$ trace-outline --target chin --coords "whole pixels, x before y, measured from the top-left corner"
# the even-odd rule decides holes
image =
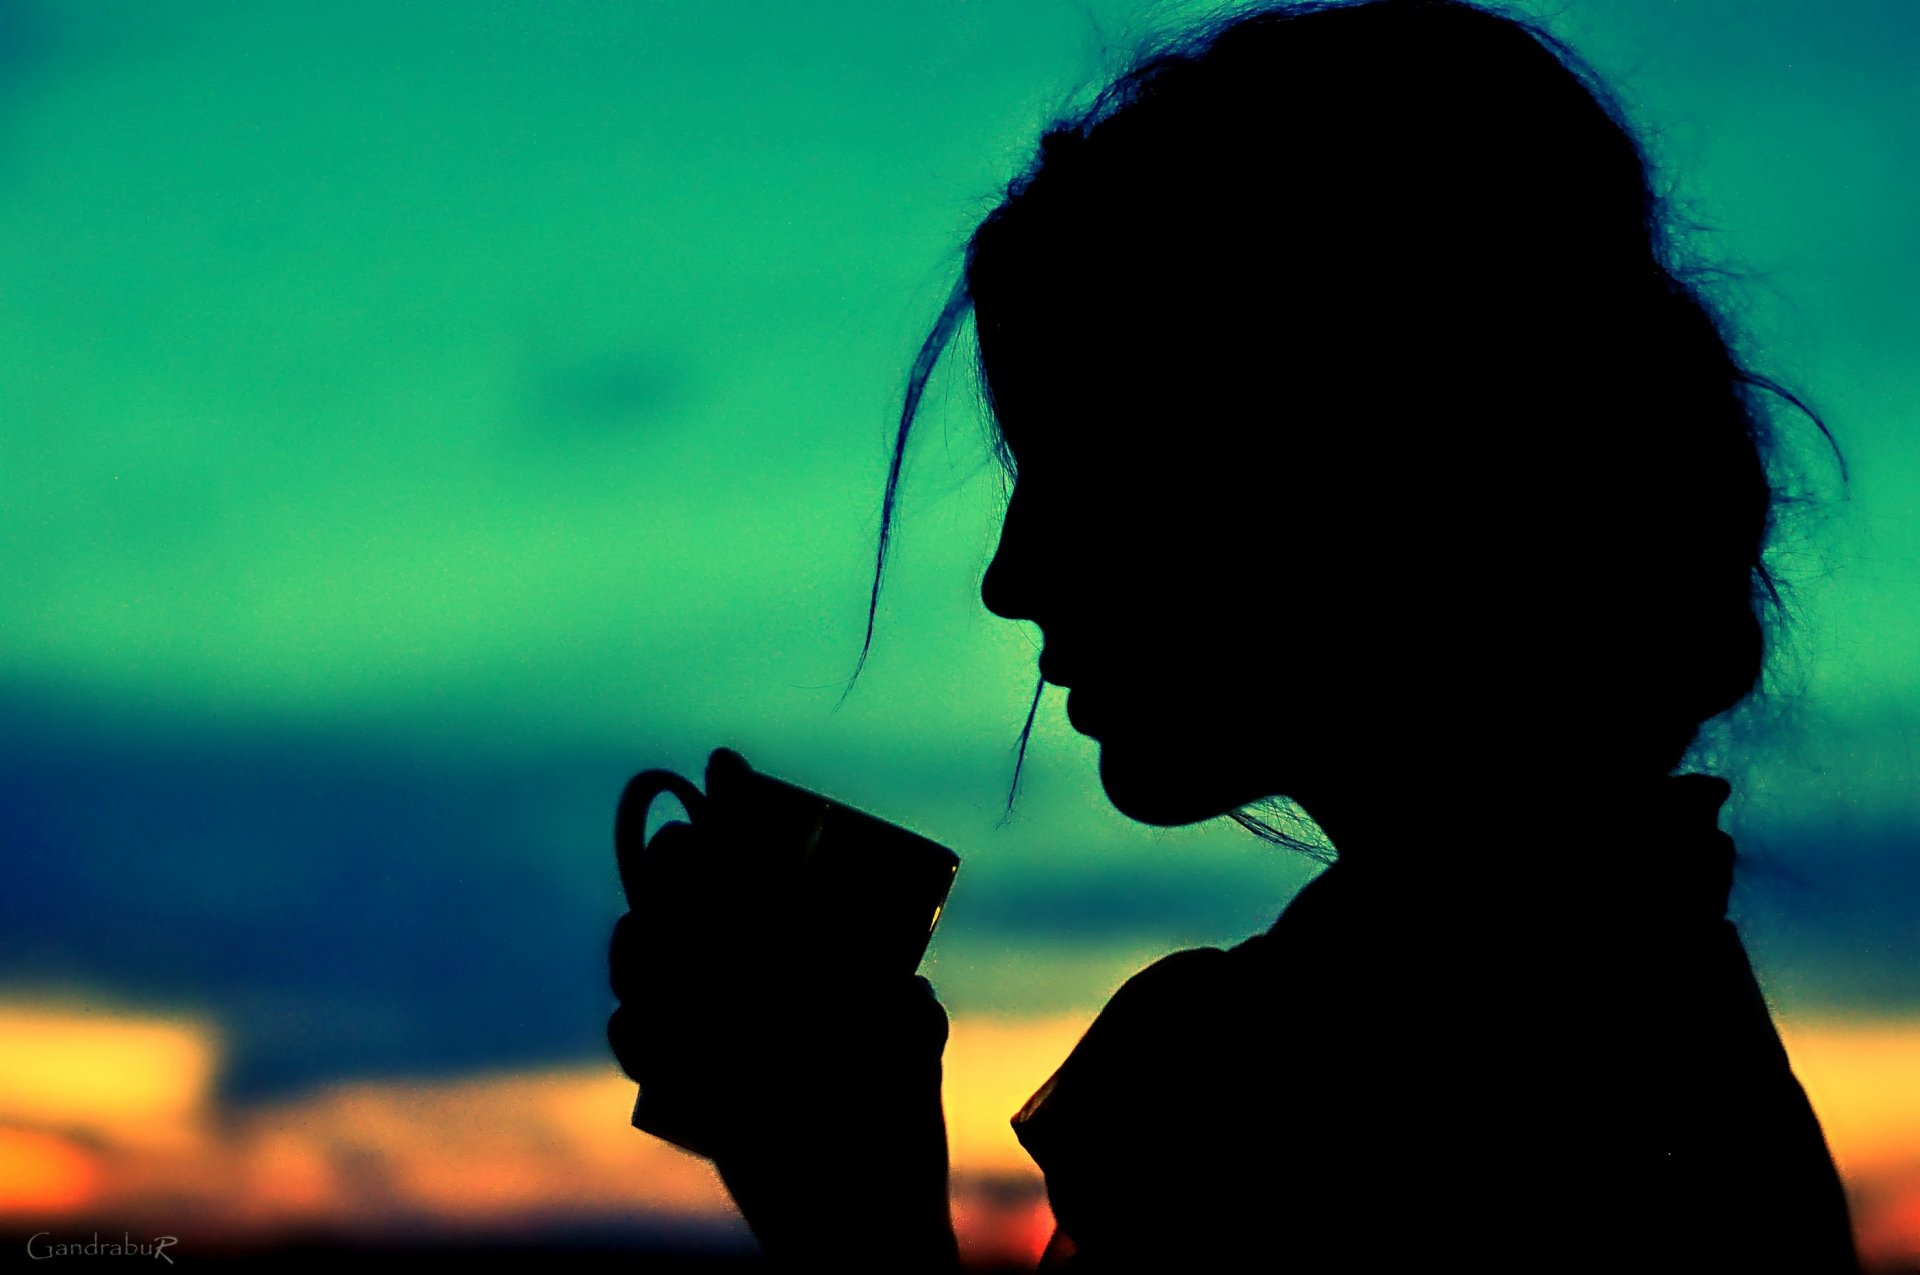
[[[1177,762],[1165,757],[1136,761],[1129,750],[1103,742],[1100,752],[1100,780],[1109,799],[1121,813],[1138,822],[1161,827],[1184,826],[1228,814],[1253,798],[1234,800],[1219,792],[1217,776],[1194,774],[1192,757]]]

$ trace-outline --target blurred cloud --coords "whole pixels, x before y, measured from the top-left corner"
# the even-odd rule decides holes
[[[641,756],[666,761],[686,746],[681,736],[636,732],[636,750],[554,750],[495,739],[451,750],[429,738],[236,726],[187,717],[91,724],[83,707],[16,695],[4,703],[9,730],[0,741],[0,807],[8,811],[9,888],[0,894],[0,984],[51,980],[110,987],[158,1004],[199,1004],[233,1033],[219,1085],[233,1099],[284,1092],[339,1076],[419,1075],[607,1057],[605,941],[623,904],[610,846],[612,801]],[[929,806],[919,825],[963,850],[963,867],[927,968],[950,1005],[968,1013],[1096,1006],[1129,972],[1171,947],[1233,941],[1267,925],[1313,868],[1231,830],[1104,830],[1054,785],[1064,762],[1040,755],[1024,822],[985,836],[986,817]],[[1920,954],[1910,919],[1920,911],[1920,853],[1913,823],[1872,819],[1750,828],[1735,904],[1768,990],[1787,1008],[1920,1009]],[[932,779],[874,752],[865,760],[814,760],[823,771],[865,772],[882,791],[932,790]],[[933,751],[917,763],[957,783],[951,764]]]
[[[612,1066],[483,1071],[430,1081],[387,1078],[325,1085],[269,1100],[223,1101],[207,1085],[217,1039],[190,1020],[142,1015],[99,1002],[0,998],[0,1034],[20,1042],[0,1074],[0,1226],[46,1226],[101,1216],[129,1226],[151,1219],[205,1246],[319,1232],[356,1237],[480,1234],[497,1238],[540,1229],[618,1226],[632,1239],[652,1230],[702,1233],[708,1246],[750,1248],[753,1242],[711,1164],[630,1127],[635,1086]],[[956,1225],[969,1258],[1035,1261],[1052,1227],[1039,1174],[1012,1134],[1009,1119],[1077,1040],[1084,1016],[1001,1021],[956,1019],[944,1061]],[[858,1210],[860,1184],[849,1182],[848,1209]],[[155,1136],[157,1115],[169,1136]]]
[[[525,428],[527,436],[561,445],[587,440],[602,441],[631,435],[683,407],[688,397],[686,366],[653,351],[631,350],[579,355],[564,363],[537,371],[529,389]]]
[[[481,1071],[434,1080],[379,1079],[316,1086],[302,1093],[243,1103],[221,1101],[208,1088],[206,1062],[218,1048],[203,1022],[138,1015],[100,1002],[0,999],[0,1035],[20,1043],[9,1074],[49,1077],[64,1069],[92,1078],[58,1102],[0,1105],[0,1228],[74,1227],[110,1217],[114,1229],[160,1224],[199,1250],[319,1232],[343,1238],[482,1236],[498,1241],[529,1232],[619,1226],[628,1238],[699,1233],[709,1247],[747,1249],[753,1243],[711,1165],[627,1125],[635,1087],[609,1066]],[[1788,1020],[1782,1034],[1847,1182],[1865,1255],[1876,1270],[1920,1256],[1920,1127],[1920,1026],[1911,1018]],[[1039,1172],[1012,1135],[1009,1118],[1069,1051],[1089,1019],[1087,1014],[955,1018],[944,1062],[954,1218],[964,1254],[973,1261],[1035,1263],[1053,1225]],[[156,1140],[149,1119],[158,1090],[174,1136]],[[846,1183],[849,1215],[858,1216],[860,1182]],[[127,1048],[141,1039],[164,1046],[157,1052]]]

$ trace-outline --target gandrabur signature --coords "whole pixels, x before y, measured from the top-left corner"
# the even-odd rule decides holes
[[[57,1242],[41,1238],[52,1235],[49,1230],[32,1235],[27,1242],[27,1255],[36,1261],[66,1256],[148,1256],[160,1258],[173,1265],[173,1260],[165,1250],[178,1243],[177,1237],[164,1236],[148,1241],[134,1241],[129,1233],[124,1233],[121,1241],[102,1241],[97,1231],[89,1242]]]

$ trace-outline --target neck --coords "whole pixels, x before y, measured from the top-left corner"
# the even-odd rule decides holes
[[[1423,867],[1439,863],[1527,861],[1537,868],[1550,866],[1540,853],[1544,839],[1563,849],[1583,839],[1618,839],[1623,832],[1660,819],[1673,785],[1671,776],[1574,768],[1546,773],[1516,769],[1471,776],[1431,776],[1411,782],[1383,782],[1371,775],[1361,784],[1324,786],[1295,796],[1333,844],[1341,862],[1372,867]]]

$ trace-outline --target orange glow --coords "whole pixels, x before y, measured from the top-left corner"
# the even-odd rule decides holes
[[[958,1017],[952,1022],[944,1062],[946,1112],[950,1155],[955,1170],[1038,1176],[1038,1171],[1012,1132],[1011,1118],[1073,1048],[1094,1016],[1091,1012],[1010,1020]]]
[[[235,1137],[254,1152],[248,1168],[268,1181],[296,1165],[309,1203],[327,1202],[342,1213],[394,1212],[393,1204],[452,1223],[490,1224],[521,1212],[664,1212],[680,1216],[729,1214],[731,1202],[709,1163],[628,1126],[635,1086],[609,1066],[421,1082],[377,1082],[332,1086],[307,1097],[244,1111],[236,1116]]]
[[[79,1129],[116,1142],[167,1142],[185,1138],[199,1122],[210,1091],[219,1045],[209,1025],[189,1020],[122,1014],[82,1005],[58,1005],[32,1001],[0,1001],[0,1037],[8,1042],[0,1057],[0,1122]]]
[[[1807,1092],[1847,1187],[1858,1245],[1869,1269],[1907,1269],[1920,1262],[1920,1022],[1910,1020],[1810,1019],[1780,1020],[1778,1026],[1795,1072]]]
[[[1855,1229],[1860,1253],[1871,1268],[1908,1272],[1920,1263],[1920,1173],[1915,1173],[1902,1187],[1883,1191],[1853,1191]]]
[[[951,1213],[963,1260],[980,1265],[1016,1264],[1028,1270],[1035,1267],[1051,1236],[1055,1223],[1037,1174],[1030,1179],[971,1180],[960,1176],[953,1181]]]
[[[1868,1021],[1780,1021],[1779,1028],[1795,1072],[1809,1095],[1838,1164],[1847,1176],[1868,1176],[1920,1163],[1920,1024],[1910,1020]]]
[[[149,1217],[212,1234],[269,1234],[315,1224],[357,1234],[399,1233],[423,1219],[493,1234],[563,1217],[621,1219],[645,1216],[739,1221],[711,1164],[629,1127],[634,1087],[612,1062],[421,1081],[373,1080],[324,1086],[294,1098],[236,1107],[214,1101],[217,1034],[188,1020],[103,1012],[96,1004],[0,1001],[0,1030],[9,1045],[0,1065],[0,1214],[50,1216],[79,1209],[116,1217]],[[1874,1269],[1920,1260],[1920,1020],[1808,1020],[1782,1021],[1781,1032],[1847,1180],[1863,1254]],[[1094,1014],[1089,1010],[1030,1019],[956,1015],[944,1059],[954,1218],[967,1259],[1035,1264],[1053,1228],[1040,1176],[1013,1135],[1008,1120],[1069,1052]]]
[[[63,1138],[34,1130],[0,1128],[0,1215],[43,1215],[73,1212],[95,1201],[100,1175],[93,1155]]]

